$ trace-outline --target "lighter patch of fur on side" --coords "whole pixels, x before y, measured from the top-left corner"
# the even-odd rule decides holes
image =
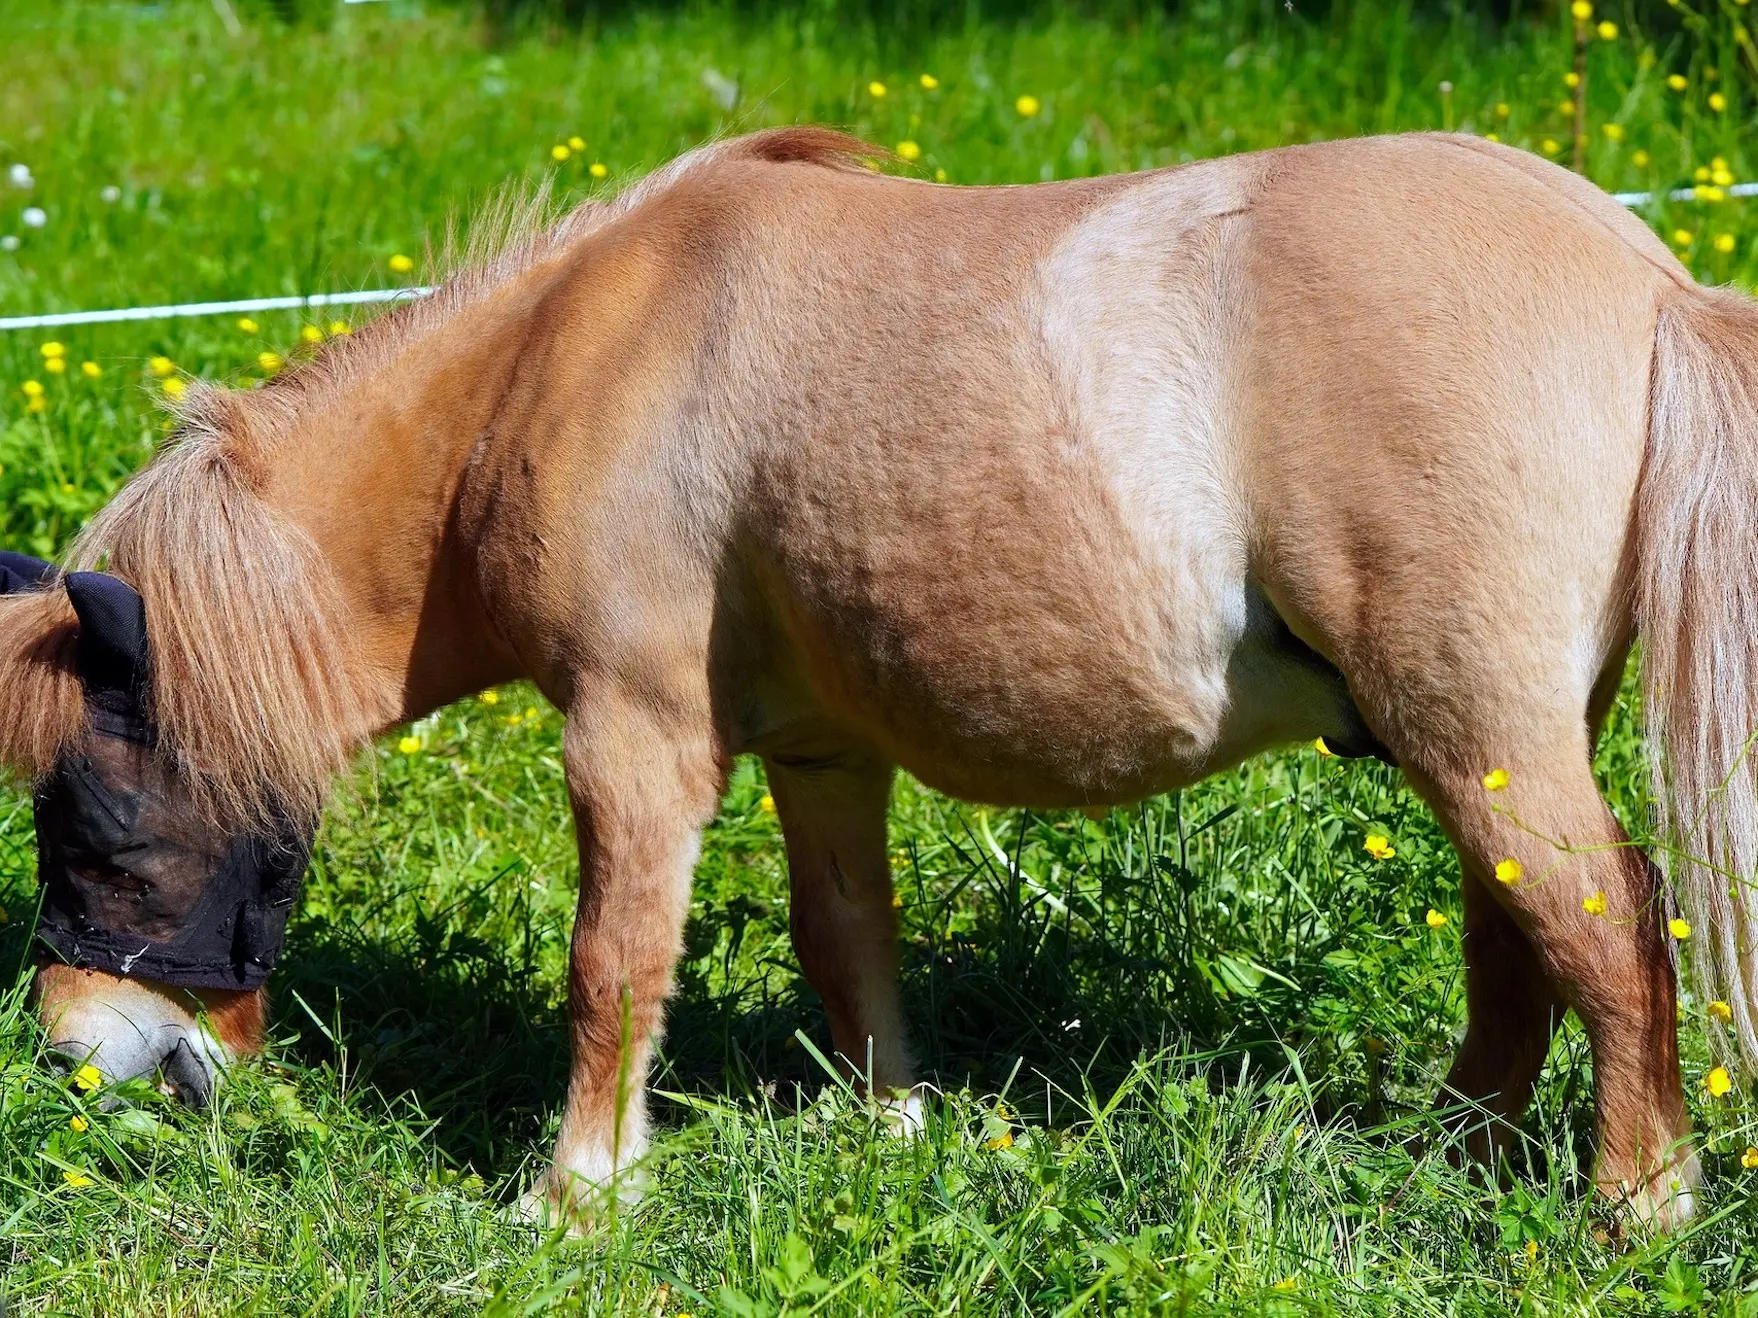
[[[1673,846],[1667,866],[1674,893],[1693,927],[1690,963],[1704,997],[1726,1000],[1733,1014],[1731,1033],[1748,1073],[1758,1071],[1758,824],[1758,761],[1752,756],[1758,731],[1758,427],[1758,306],[1734,293],[1697,289],[1671,297],[1660,312],[1653,380],[1650,448],[1639,497],[1641,561],[1640,629],[1644,642],[1648,740],[1661,833]],[[1723,1048],[1722,1031],[1710,1031],[1712,1042]]]

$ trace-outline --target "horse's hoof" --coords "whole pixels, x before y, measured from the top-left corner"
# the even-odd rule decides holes
[[[1673,1163],[1639,1187],[1632,1188],[1628,1182],[1601,1185],[1601,1192],[1616,1201],[1623,1217],[1630,1226],[1647,1233],[1668,1234],[1678,1231],[1694,1218],[1696,1211],[1696,1192],[1702,1181],[1701,1165],[1695,1154],[1691,1153]]]

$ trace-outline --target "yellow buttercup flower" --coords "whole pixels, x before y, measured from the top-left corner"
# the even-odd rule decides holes
[[[308,325],[302,327],[300,334],[301,340],[308,344],[322,343],[324,336],[322,329],[315,325]]]
[[[1592,4],[1587,0],[1573,0],[1570,11],[1574,18],[1584,22],[1591,18],[1593,10]]]
[[[1016,112],[1023,117],[1029,118],[1034,117],[1040,112],[1041,106],[1040,101],[1036,97],[1029,94],[1018,96],[1015,103]]]
[[[894,910],[901,910],[904,905],[904,899],[901,893],[894,891],[891,901],[891,905]]]
[[[1681,228],[1674,230],[1671,236],[1674,245],[1682,248],[1690,246],[1694,240],[1694,235],[1689,231]]]
[[[1649,153],[1643,149],[1638,149],[1631,154],[1631,163],[1638,168],[1645,168],[1649,165],[1651,158]]]
[[[1497,881],[1507,886],[1512,886],[1518,883],[1523,875],[1523,867],[1517,859],[1509,857],[1499,862],[1495,865],[1494,876]]]
[[[87,360],[81,363],[81,374],[88,379],[97,379],[104,373],[101,366],[95,362]]]
[[[1602,126],[1602,131],[1609,141],[1620,142],[1625,138],[1625,130],[1622,125],[1615,123],[1607,123]]]
[[[187,393],[187,383],[181,378],[174,377],[165,380],[162,386],[163,393],[173,401],[181,399]]]
[[[66,353],[65,345],[57,341],[47,341],[40,346],[40,353],[45,360],[53,360],[65,357]]]
[[[47,402],[43,397],[38,396],[27,399],[26,408],[27,413],[39,414],[47,411]]]
[[[567,140],[567,145],[573,152],[583,152],[586,146],[584,139],[577,135],[572,135]]]
[[[1333,757],[1334,753],[1328,746],[1322,736],[1315,739],[1313,743],[1314,750],[1322,757]]]
[[[1501,140],[1500,135],[1494,132],[1489,132],[1484,134],[1484,140],[1491,142],[1495,142],[1499,143]]]
[[[1724,200],[1726,195],[1725,190],[1717,186],[1705,185],[1698,185],[1692,190],[1697,200],[1709,202],[1719,202]]]
[[[868,84],[868,91],[871,96],[876,99],[882,99],[888,94],[888,90],[886,86],[882,81],[874,80]]]
[[[1542,152],[1547,155],[1556,155],[1560,150],[1560,144],[1555,139],[1547,138],[1542,140],[1540,144]]]
[[[1612,41],[1616,39],[1619,34],[1619,30],[1616,24],[1610,21],[1602,21],[1597,26],[1596,31],[1601,40]]]
[[[481,704],[492,706],[498,703],[500,699],[499,693],[492,689],[488,689],[481,692],[478,697]]]
[[[1429,928],[1436,930],[1443,928],[1450,922],[1448,916],[1430,907],[1425,914],[1425,921]]]
[[[149,369],[154,376],[162,378],[172,375],[176,369],[175,363],[170,358],[163,356],[154,356],[149,361]]]
[[[1709,1094],[1713,1097],[1719,1098],[1728,1094],[1733,1089],[1732,1080],[1728,1072],[1724,1067],[1716,1066],[1707,1073],[1704,1080],[1704,1085]]]
[[[1668,921],[1668,930],[1674,939],[1681,941],[1688,939],[1692,933],[1691,925],[1683,918],[1674,917]]]
[[[352,331],[348,321],[337,319],[328,324],[328,333],[332,336],[346,335]]]
[[[1723,233],[1716,236],[1713,241],[1713,245],[1717,251],[1725,254],[1733,252],[1736,246],[1736,241],[1732,233]]]
[[[1718,91],[1710,94],[1707,100],[1708,105],[1711,110],[1719,113],[1725,111],[1728,102],[1726,96]]]
[[[400,274],[407,273],[414,269],[414,261],[408,256],[400,252],[391,256],[387,262],[387,266],[392,272]]]
[[[1581,80],[1578,74],[1571,69],[1563,75],[1563,81],[1566,87],[1573,89],[1578,88]]]
[[[1607,909],[1606,894],[1602,891],[1597,891],[1588,897],[1583,899],[1582,905],[1583,909],[1587,914],[1595,916],[1605,916]]]
[[[774,813],[776,808],[774,800],[772,795],[766,793],[758,800],[758,808],[760,812],[768,814]]]
[[[1497,117],[1503,119],[1510,117],[1511,113],[1511,107],[1508,103],[1502,102],[1498,102],[1494,108],[1494,112]]]
[[[1667,76],[1666,85],[1675,92],[1684,92],[1688,86],[1688,81],[1683,75],[1675,74]]]
[[[1725,165],[1719,164],[1711,167],[1710,181],[1716,186],[1722,188],[1732,187],[1735,181],[1735,177]]]
[[[1724,1023],[1731,1022],[1732,1016],[1730,1003],[1720,1000],[1712,1000],[1707,1007],[1708,1013],[1712,1018]]]
[[[985,1148],[991,1151],[996,1151],[1011,1148],[1014,1142],[1013,1137],[1010,1131],[1004,1131],[1001,1135],[985,1142]]]
[[[1557,108],[1559,113],[1565,116],[1572,115],[1576,109],[1575,102],[1571,99],[1565,99],[1559,102]]]
[[[102,1083],[102,1074],[93,1064],[85,1063],[72,1074],[75,1085],[83,1091],[89,1092],[99,1087]]]
[[[70,1118],[69,1124],[70,1128],[77,1132],[85,1132],[89,1127],[89,1123],[85,1117],[76,1114]]]
[[[933,74],[923,73],[919,79],[920,86],[925,90],[931,91],[935,90],[940,86],[939,81]]]
[[[601,162],[593,162],[588,168],[588,172],[591,177],[596,180],[604,180],[608,175],[608,167]]]
[[[1481,782],[1485,790],[1493,792],[1505,789],[1510,781],[1510,773],[1504,768],[1497,767],[1492,769],[1483,775]]]
[[[1364,848],[1375,860],[1382,861],[1392,858],[1396,853],[1387,836],[1378,834],[1369,834],[1364,841]]]
[[[1740,1161],[1743,1168],[1749,1169],[1758,1168],[1758,1148],[1748,1146],[1741,1156]]]
[[[279,370],[284,363],[280,355],[269,351],[265,351],[258,354],[256,360],[259,368],[266,372],[272,373]]]
[[[58,375],[65,372],[67,364],[65,358],[57,356],[46,359],[43,364],[45,370],[50,373]]]
[[[76,1189],[89,1187],[95,1183],[90,1177],[74,1171],[64,1170],[62,1174],[64,1182],[70,1187]]]
[[[236,320],[236,326],[239,331],[245,334],[253,335],[259,332],[259,323],[247,316]]]
[[[903,161],[912,162],[920,159],[922,152],[921,148],[915,140],[906,139],[899,142],[896,147],[896,153]]]
[[[560,162],[565,161],[570,157],[572,153],[569,147],[565,144],[557,144],[551,148],[550,154],[555,161]]]
[[[23,382],[20,389],[27,398],[40,398],[44,392],[44,387],[38,380],[30,379]]]
[[[1272,1284],[1272,1289],[1280,1291],[1291,1291],[1295,1289],[1297,1284],[1297,1278],[1290,1276],[1281,1279]]]
[[[420,752],[422,748],[422,742],[418,737],[411,735],[405,735],[398,743],[398,751],[407,756],[411,756]]]

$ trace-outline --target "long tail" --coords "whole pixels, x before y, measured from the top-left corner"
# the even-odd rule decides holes
[[[1658,319],[1649,440],[1638,505],[1639,585],[1638,620],[1643,642],[1648,743],[1665,861],[1675,898],[1692,927],[1689,961],[1700,993],[1729,1004],[1739,1058],[1750,1072],[1758,1072],[1758,303],[1732,292],[1689,288],[1669,295]]]

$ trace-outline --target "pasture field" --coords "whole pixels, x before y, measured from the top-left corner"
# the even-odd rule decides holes
[[[585,1240],[546,1239],[505,1214],[552,1140],[566,1069],[561,987],[576,871],[558,761],[559,714],[517,686],[468,700],[383,740],[329,814],[276,985],[271,1049],[198,1114],[136,1084],[112,1111],[46,1067],[26,999],[35,860],[27,797],[0,796],[0,1296],[13,1314],[616,1314],[1758,1312],[1757,1107],[1703,1091],[1713,1021],[1687,996],[1683,1048],[1709,1182],[1699,1223],[1674,1239],[1620,1238],[1587,1191],[1591,1074],[1577,1026],[1559,1035],[1507,1189],[1453,1170],[1428,1110],[1463,1016],[1455,861],[1431,818],[1391,769],[1295,749],[1105,819],[958,805],[902,779],[893,811],[908,1007],[925,1072],[944,1092],[919,1140],[887,1138],[827,1073],[823,1019],[788,947],[782,845],[757,764],[740,762],[705,848],[661,1067],[650,1193]],[[965,183],[1038,181],[1360,132],[1450,126],[1569,157],[1581,97],[1587,173],[1613,189],[1705,185],[1704,198],[1645,210],[1705,280],[1750,280],[1758,259],[1751,203],[1714,197],[1751,170],[1752,53],[1737,4],[1606,10],[1580,26],[1585,88],[1564,82],[1577,63],[1576,21],[1552,3],[1497,28],[1445,7],[1193,4],[1101,14],[1052,6],[947,19],[928,3],[610,6],[583,19],[417,3],[6,0],[0,7],[0,168],[1,314],[415,283],[424,241],[509,179],[549,176],[564,199],[615,187],[711,135],[794,120],[844,124],[905,157],[884,167]],[[283,313],[0,334],[0,546],[53,554],[164,435],[158,399],[186,373],[244,383],[291,363],[342,316]],[[1637,710],[1625,700],[1602,741],[1597,769],[1617,812],[1638,835],[1646,817]]]

